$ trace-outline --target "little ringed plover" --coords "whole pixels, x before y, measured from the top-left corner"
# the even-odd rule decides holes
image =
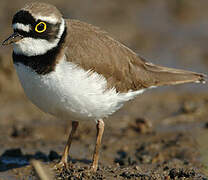
[[[3,45],[13,44],[13,60],[15,68],[22,86],[28,98],[38,107],[45,112],[64,119],[72,119],[72,130],[70,134],[61,159],[62,165],[67,165],[69,150],[73,136],[77,128],[80,121],[85,121],[94,120],[97,125],[97,136],[91,169],[96,172],[98,165],[98,159],[102,136],[104,129],[104,124],[103,120],[121,108],[124,103],[136,97],[147,89],[160,86],[194,82],[205,82],[205,75],[198,73],[159,66],[148,62],[127,47],[110,37],[106,32],[95,26],[76,20],[68,19],[64,19],[58,9],[52,5],[38,2],[34,2],[28,4],[17,12],[13,18],[12,24],[14,32],[10,37],[3,42]]]

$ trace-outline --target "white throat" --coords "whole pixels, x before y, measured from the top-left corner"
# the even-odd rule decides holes
[[[52,49],[57,46],[62,35],[64,31],[65,27],[65,22],[63,18],[62,19],[62,20],[59,31],[55,40],[51,42],[43,39],[37,39],[29,37],[26,37],[16,43],[13,44],[13,49],[16,54],[19,54],[29,56],[33,56],[45,54],[48,51]]]

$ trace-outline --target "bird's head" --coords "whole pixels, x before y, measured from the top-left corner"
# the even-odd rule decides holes
[[[16,13],[13,18],[12,25],[14,33],[2,43],[4,45],[13,44],[14,49],[14,53],[28,56],[32,56],[41,55],[54,48],[57,46],[65,30],[65,22],[60,12],[55,6],[48,4],[36,2],[28,4],[23,8]]]

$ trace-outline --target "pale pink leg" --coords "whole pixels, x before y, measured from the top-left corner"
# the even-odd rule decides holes
[[[102,136],[104,131],[104,123],[102,119],[101,119],[97,121],[97,126],[96,126],[97,128],[96,141],[93,157],[93,162],[91,168],[91,170],[95,172],[97,171],[98,163],[99,156],[99,152],[101,145]]]
[[[67,141],[67,143],[64,150],[60,163],[64,165],[65,166],[67,166],[68,160],[69,151],[73,137],[75,133],[79,123],[76,121],[72,121],[72,129]]]

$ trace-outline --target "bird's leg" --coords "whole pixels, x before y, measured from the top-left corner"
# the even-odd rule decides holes
[[[99,152],[101,145],[102,136],[104,131],[104,123],[102,119],[98,120],[97,123],[96,128],[97,126],[96,142],[93,156],[93,160],[91,168],[92,171],[95,172],[97,171],[98,163],[99,156]]]
[[[72,140],[77,128],[79,123],[76,121],[72,121],[72,129],[68,138],[67,143],[64,150],[60,163],[61,164],[67,167],[68,159],[69,150],[71,145]]]

